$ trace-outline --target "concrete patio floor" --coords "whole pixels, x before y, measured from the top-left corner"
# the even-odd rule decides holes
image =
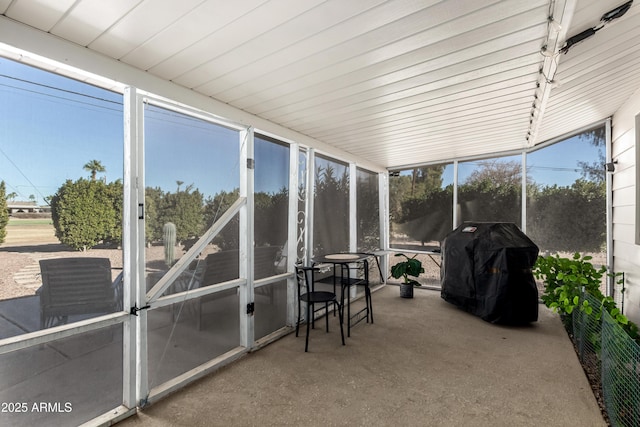
[[[309,354],[304,352],[304,332],[297,339],[293,333],[225,367],[147,408],[133,417],[120,422],[117,426],[271,426],[294,425],[457,426],[600,426],[606,425],[569,339],[557,315],[540,304],[539,321],[528,326],[510,327],[490,324],[459,309],[442,300],[438,292],[417,289],[414,299],[400,299],[398,287],[388,285],[373,294],[375,324],[361,323],[353,328],[345,346],[341,346],[337,318],[331,317],[330,333],[323,332],[323,319],[311,333]]]

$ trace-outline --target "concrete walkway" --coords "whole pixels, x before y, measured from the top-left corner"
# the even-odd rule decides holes
[[[509,327],[493,325],[462,311],[442,300],[437,292],[417,289],[413,300],[400,299],[398,286],[386,286],[373,294],[375,324],[361,323],[353,328],[346,346],[341,346],[337,319],[332,317],[331,331],[327,335],[319,322],[311,337],[309,353],[304,353],[304,334],[297,338],[291,334],[261,350],[257,351],[153,405],[137,415],[121,422],[118,426],[299,426],[303,425],[398,426],[600,426],[606,425],[568,337],[557,315],[540,305],[539,322],[523,327]]]

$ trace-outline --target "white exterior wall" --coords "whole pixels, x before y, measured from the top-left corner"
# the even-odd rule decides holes
[[[636,229],[640,224],[636,224],[636,198],[637,176],[635,116],[640,113],[640,90],[637,90],[629,99],[613,116],[612,135],[612,159],[617,162],[615,171],[613,175],[613,271],[625,273],[624,313],[634,322],[640,323],[640,246],[635,244]],[[619,306],[622,298],[616,285],[616,300]]]

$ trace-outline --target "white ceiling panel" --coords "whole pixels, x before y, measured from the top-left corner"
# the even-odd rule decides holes
[[[99,37],[102,33],[122,19],[143,0],[80,0],[51,28],[50,32],[58,36],[83,46],[87,46],[94,40]]]
[[[245,14],[269,0],[245,0],[241,1],[209,0],[201,4],[172,24],[157,32],[152,38],[138,46],[122,58],[121,60],[143,70],[148,70],[172,58],[183,50],[205,38],[219,29],[224,27],[235,21]],[[153,6],[153,0],[145,1]],[[140,20],[138,24],[143,25],[144,21]],[[202,61],[201,57],[198,61]]]
[[[237,69],[196,89],[222,100],[233,100],[238,103],[243,96],[251,96],[257,86],[264,90],[293,79],[284,76],[293,76],[298,69],[302,75],[318,68],[316,64],[327,65],[328,60],[335,61],[339,60],[337,48],[340,47],[345,52],[343,58],[351,58],[356,50],[350,45],[351,40],[397,21],[430,7],[436,0],[428,1],[403,2],[400,4],[386,2],[374,8],[361,7],[358,14],[304,40],[298,40],[294,43],[266,56],[255,57],[250,66]],[[391,35],[387,33],[382,37],[370,37],[373,42],[378,38],[381,45],[390,42]],[[315,62],[303,63],[308,58]],[[374,48],[368,43],[369,49]]]
[[[456,37],[405,52],[397,46],[388,47],[390,52],[394,51],[399,55],[389,57],[383,61],[367,66],[370,61],[360,56],[354,57],[334,66],[323,69],[322,78],[332,78],[313,85],[309,84],[310,76],[293,81],[282,83],[275,87],[259,92],[259,96],[271,102],[257,103],[255,97],[246,96],[242,99],[232,100],[221,97],[221,99],[252,111],[269,110],[269,105],[273,105],[272,109],[279,104],[289,104],[324,94],[330,90],[339,91],[345,96],[344,89],[355,92],[357,83],[362,87],[375,87],[403,80],[439,70],[445,70],[451,66],[469,61],[468,68],[476,67],[479,61],[491,62],[490,55],[500,52],[502,57],[509,57],[509,51],[502,53],[502,49],[521,50],[520,44],[527,42],[525,39],[517,40],[509,36],[493,38],[486,43],[471,44],[480,37],[474,30]],[[528,43],[539,44],[539,38],[543,33],[541,26],[524,29],[518,36],[530,36]],[[453,44],[461,46],[468,46],[455,51],[450,50]]]
[[[309,0],[305,1],[293,0],[273,0],[252,10],[225,26],[216,30],[215,32],[191,45],[161,64],[150,69],[151,72],[191,88],[199,85],[207,81],[206,69],[202,70],[202,65],[219,56],[234,49],[251,40],[262,35],[276,26],[281,25],[313,8],[323,0]]]
[[[447,115],[450,108],[472,106],[488,98],[489,102],[484,104],[484,108],[489,109],[501,98],[504,100],[515,94],[520,98],[532,93],[535,89],[535,84],[530,78],[520,77],[515,79],[489,84],[483,83],[480,87],[469,89],[470,84],[453,93],[449,88],[429,93],[429,96],[422,94],[392,102],[376,105],[367,109],[352,112],[349,118],[343,118],[338,121],[331,117],[326,123],[318,120],[308,124],[310,129],[301,124],[299,128],[313,134],[339,134],[365,126],[369,123],[378,123],[389,120],[398,120],[404,118],[412,119],[414,115],[433,113]]]
[[[324,135],[356,133],[358,129],[366,129],[371,127],[396,126],[404,122],[412,122],[417,119],[427,116],[431,120],[437,117],[446,117],[460,111],[466,112],[488,110],[504,104],[516,105],[521,102],[521,98],[528,96],[535,87],[532,83],[516,84],[501,82],[499,84],[488,86],[484,92],[475,91],[472,102],[469,96],[465,97],[459,95],[436,98],[412,104],[411,108],[404,106],[404,100],[396,102],[397,108],[392,105],[387,105],[369,109],[364,113],[359,115],[353,114],[351,119],[344,119],[331,128],[327,126],[319,126],[314,123],[312,128],[301,128],[318,135]]]
[[[71,10],[76,0],[61,0],[57,1],[41,0],[16,0],[12,2],[4,13],[7,16],[15,20],[47,32],[63,17]]]
[[[385,0],[365,0],[345,2],[341,0],[330,0],[312,9],[307,11],[296,18],[272,28],[261,36],[254,38],[199,67],[198,72],[205,72],[207,81],[194,89],[201,91],[211,92],[211,82],[219,77],[237,70],[253,68],[253,62],[262,58],[270,58],[274,54],[286,49],[292,45],[317,35],[322,32],[343,22],[369,8],[373,8]],[[318,14],[326,18],[322,20],[317,19]],[[271,64],[278,66],[281,64],[274,64],[272,59]],[[234,74],[233,78],[238,79]]]
[[[253,88],[244,99],[233,100],[249,111],[256,111],[250,105],[263,104],[266,99],[279,99],[291,92],[300,88],[305,91],[312,85],[332,78],[336,79],[351,73],[360,73],[363,79],[368,79],[371,66],[389,61],[393,62],[396,70],[412,64],[423,62],[429,58],[442,55],[437,48],[447,43],[449,51],[456,50],[461,46],[466,46],[465,41],[447,42],[460,34],[468,33],[479,26],[478,21],[495,13],[500,18],[504,12],[499,6],[481,8],[476,1],[459,2],[455,12],[448,2],[443,2],[388,23],[316,54],[307,56],[301,61],[292,64],[285,69],[280,69],[265,78],[258,79],[249,83]],[[256,88],[269,91],[273,94],[270,98],[268,93],[263,97],[261,91],[258,99],[250,93],[256,93]],[[473,43],[472,39],[467,39],[466,43]]]
[[[12,2],[12,0],[0,0],[0,13],[5,13],[9,6]]]
[[[640,87],[640,5],[634,4],[626,15],[602,27],[593,36],[571,47],[566,55],[557,52],[566,39],[599,24],[601,16],[626,0],[335,0],[81,0],[0,0],[0,12],[9,18],[57,36],[333,146],[351,152],[357,158],[391,168],[442,161],[455,157],[484,156],[526,148],[607,119]],[[557,29],[548,19],[551,14],[561,26]],[[543,55],[540,48],[548,43],[552,48]]]
[[[203,0],[154,0],[142,2],[115,24],[89,44],[89,47],[114,58],[121,58],[149,40],[166,28],[172,25],[199,5]]]
[[[532,55],[501,62],[497,59],[489,63],[485,62],[491,57],[484,57],[417,75],[412,77],[398,80],[386,80],[382,78],[377,79],[373,82],[366,82],[362,84],[354,84],[342,90],[326,92],[297,102],[293,101],[279,108],[260,112],[260,115],[279,121],[290,123],[291,118],[317,113],[315,109],[334,111],[341,108],[349,108],[353,105],[366,103],[373,105],[382,102],[389,102],[454,86],[485,77],[497,78],[497,72],[508,72],[513,69],[522,74],[535,75],[537,70],[537,55]]]
[[[497,88],[508,82],[521,77],[535,85],[535,75],[538,69],[535,63],[525,71],[517,68],[506,71],[502,70],[499,76],[486,73],[483,77],[476,72],[471,71],[466,74],[460,74],[445,78],[439,81],[433,81],[422,87],[418,87],[399,93],[394,93],[376,98],[367,98],[356,104],[347,105],[341,108],[336,107],[319,109],[313,112],[312,122],[325,120],[324,127],[331,129],[332,123],[339,124],[342,117],[348,117],[354,112],[364,110],[368,112],[378,107],[393,103],[398,104],[407,103],[412,107],[416,106],[414,102],[424,100],[437,99],[442,96],[450,96],[450,100],[465,98],[467,102],[473,102],[475,94],[481,91],[485,87]],[[294,128],[301,126],[300,119],[295,118],[292,122],[283,122]],[[533,99],[533,91],[528,100],[529,105]],[[444,104],[439,104],[441,108],[446,108]],[[360,94],[362,98],[369,94]]]

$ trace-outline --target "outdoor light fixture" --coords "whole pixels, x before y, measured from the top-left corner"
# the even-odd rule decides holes
[[[618,18],[624,15],[630,8],[634,0],[631,0],[626,3],[604,14],[601,18],[601,22],[605,23]]]
[[[615,164],[619,163],[616,161],[618,160],[606,163],[605,164],[605,171],[608,172],[614,172],[615,170]]]
[[[390,177],[396,177],[400,176],[400,171],[390,171],[389,174]]]
[[[567,39],[564,46],[560,49],[559,53],[567,53],[572,46],[592,36],[612,20],[619,18],[625,14],[630,8],[634,0],[630,0],[622,5],[617,7],[602,15],[600,19],[600,24],[596,26],[583,31],[580,33]]]

